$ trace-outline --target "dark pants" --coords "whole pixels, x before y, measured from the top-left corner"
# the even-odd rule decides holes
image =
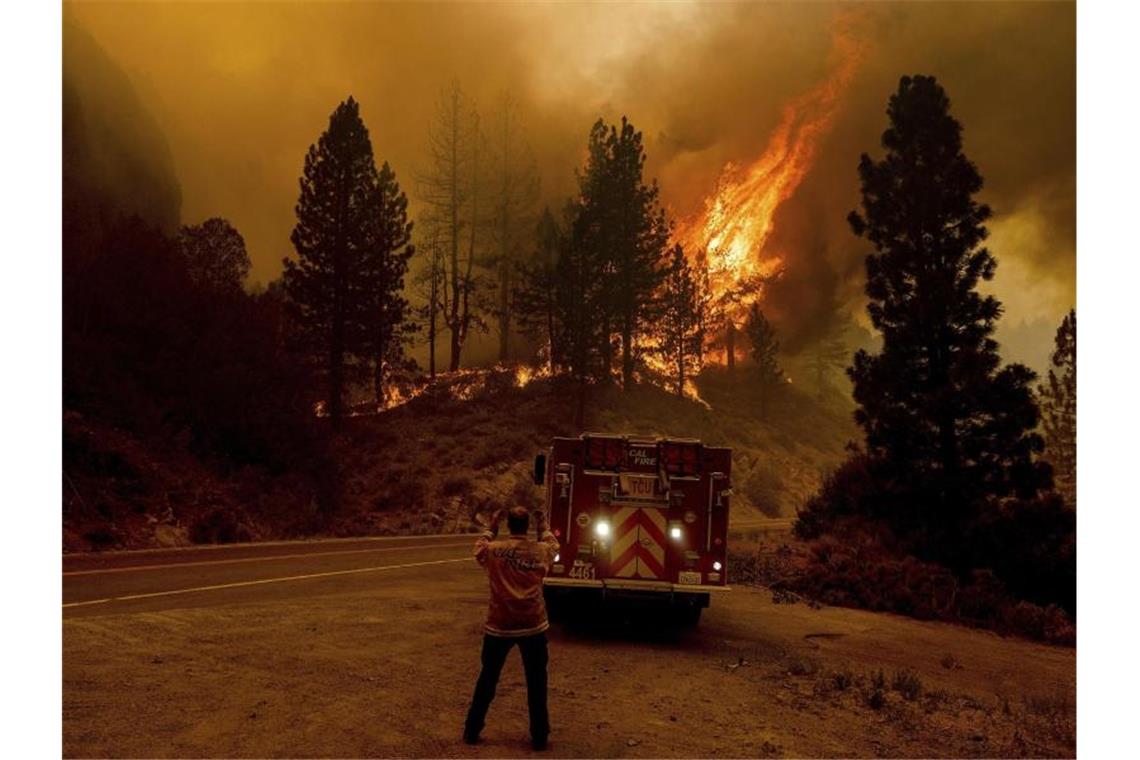
[[[547,640],[545,632],[525,637],[502,637],[485,634],[481,656],[482,667],[475,689],[466,721],[465,731],[468,735],[477,736],[484,727],[486,714],[493,699],[503,666],[511,648],[518,643],[526,678],[531,738],[543,742],[549,734],[549,720],[547,706],[547,667],[548,659]]]

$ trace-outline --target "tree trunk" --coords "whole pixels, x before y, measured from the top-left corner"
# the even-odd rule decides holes
[[[384,380],[383,357],[383,352],[375,358],[374,365],[373,377],[375,400],[377,407],[383,408],[385,402],[384,393]]]
[[[458,263],[458,239],[459,225],[458,218],[459,208],[458,191],[459,187],[458,164],[459,117],[458,102],[458,94],[453,91],[452,98],[451,183],[450,225],[451,261],[451,277],[452,289],[449,320],[448,320],[451,336],[449,370],[454,371],[459,368],[460,338],[460,321],[459,317],[460,299],[460,285]]]
[[[622,339],[622,364],[623,390],[628,391],[632,390],[633,384],[632,325],[632,318],[627,314],[623,320]]]
[[[611,382],[613,353],[611,340],[610,319],[608,314],[604,314],[602,324],[602,341],[603,371],[603,382],[608,384]]]
[[[587,385],[583,376],[580,375],[578,385],[576,419],[576,428],[579,433],[584,432],[584,420],[586,400]]]
[[[555,367],[555,316],[553,302],[553,297],[548,301],[547,316],[548,346],[548,355],[549,366],[553,376]]]
[[[501,254],[500,268],[499,319],[499,361],[504,362],[508,359],[508,348],[510,323],[509,300],[509,263],[506,257],[506,245],[504,244]]]
[[[735,370],[735,339],[736,329],[733,321],[729,319],[726,326],[725,348],[727,369],[731,372]]]
[[[428,331],[429,353],[429,377],[434,381],[436,374],[436,346],[438,302],[438,286],[440,274],[437,265],[437,251],[433,251],[433,259],[431,277],[431,283],[429,289],[429,320]]]
[[[685,357],[683,349],[678,352],[678,362],[677,366],[678,374],[677,393],[678,397],[683,397],[684,393],[684,386],[685,378],[684,367]]]

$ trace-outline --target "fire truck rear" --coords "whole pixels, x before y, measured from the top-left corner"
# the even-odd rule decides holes
[[[558,620],[576,602],[588,600],[672,606],[681,621],[695,625],[713,593],[726,591],[726,563],[731,461],[731,449],[707,446],[693,439],[653,439],[613,435],[585,434],[578,438],[555,438],[548,454],[536,458],[536,482],[545,482],[547,511],[551,529],[561,544],[551,572],[545,580],[545,593],[551,617]]]

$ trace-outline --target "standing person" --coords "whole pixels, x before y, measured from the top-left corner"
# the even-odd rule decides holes
[[[531,739],[535,750],[546,749],[549,730],[549,720],[547,706],[547,638],[545,632],[549,626],[543,595],[543,578],[548,573],[559,548],[557,538],[550,532],[543,512],[535,512],[538,542],[527,537],[530,513],[523,507],[513,507],[506,516],[509,536],[500,540],[496,539],[504,510],[497,510],[487,531],[480,536],[475,545],[475,558],[487,571],[490,589],[490,600],[481,655],[482,668],[474,691],[462,738],[469,744],[477,743],[507,655],[515,643],[519,646],[526,678]]]

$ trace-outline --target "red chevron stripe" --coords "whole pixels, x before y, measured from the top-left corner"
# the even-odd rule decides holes
[[[630,530],[636,527],[641,521],[641,510],[633,510],[623,522],[619,524],[615,530],[615,536],[623,535]]]
[[[665,574],[665,569],[646,547],[642,546],[638,541],[629,547],[616,559],[611,561],[610,568],[611,572],[615,574],[624,568],[635,558],[640,560],[650,572],[655,574],[651,577],[662,578]],[[640,572],[635,574],[640,576]]]
[[[639,560],[653,572],[655,578],[663,578],[665,575],[665,570],[657,561],[648,550],[638,544],[639,552]]]
[[[611,572],[615,573],[622,569],[639,554],[640,544],[635,541],[632,545],[625,550],[616,560],[612,560],[610,566]]]
[[[657,543],[663,547],[666,545],[666,538],[660,527],[647,516],[642,517],[642,526],[651,536]]]
[[[658,544],[664,546],[666,542],[666,537],[659,525],[647,514],[645,510],[639,509],[630,514],[620,525],[615,532],[615,536],[622,536],[637,525],[645,529]]]

